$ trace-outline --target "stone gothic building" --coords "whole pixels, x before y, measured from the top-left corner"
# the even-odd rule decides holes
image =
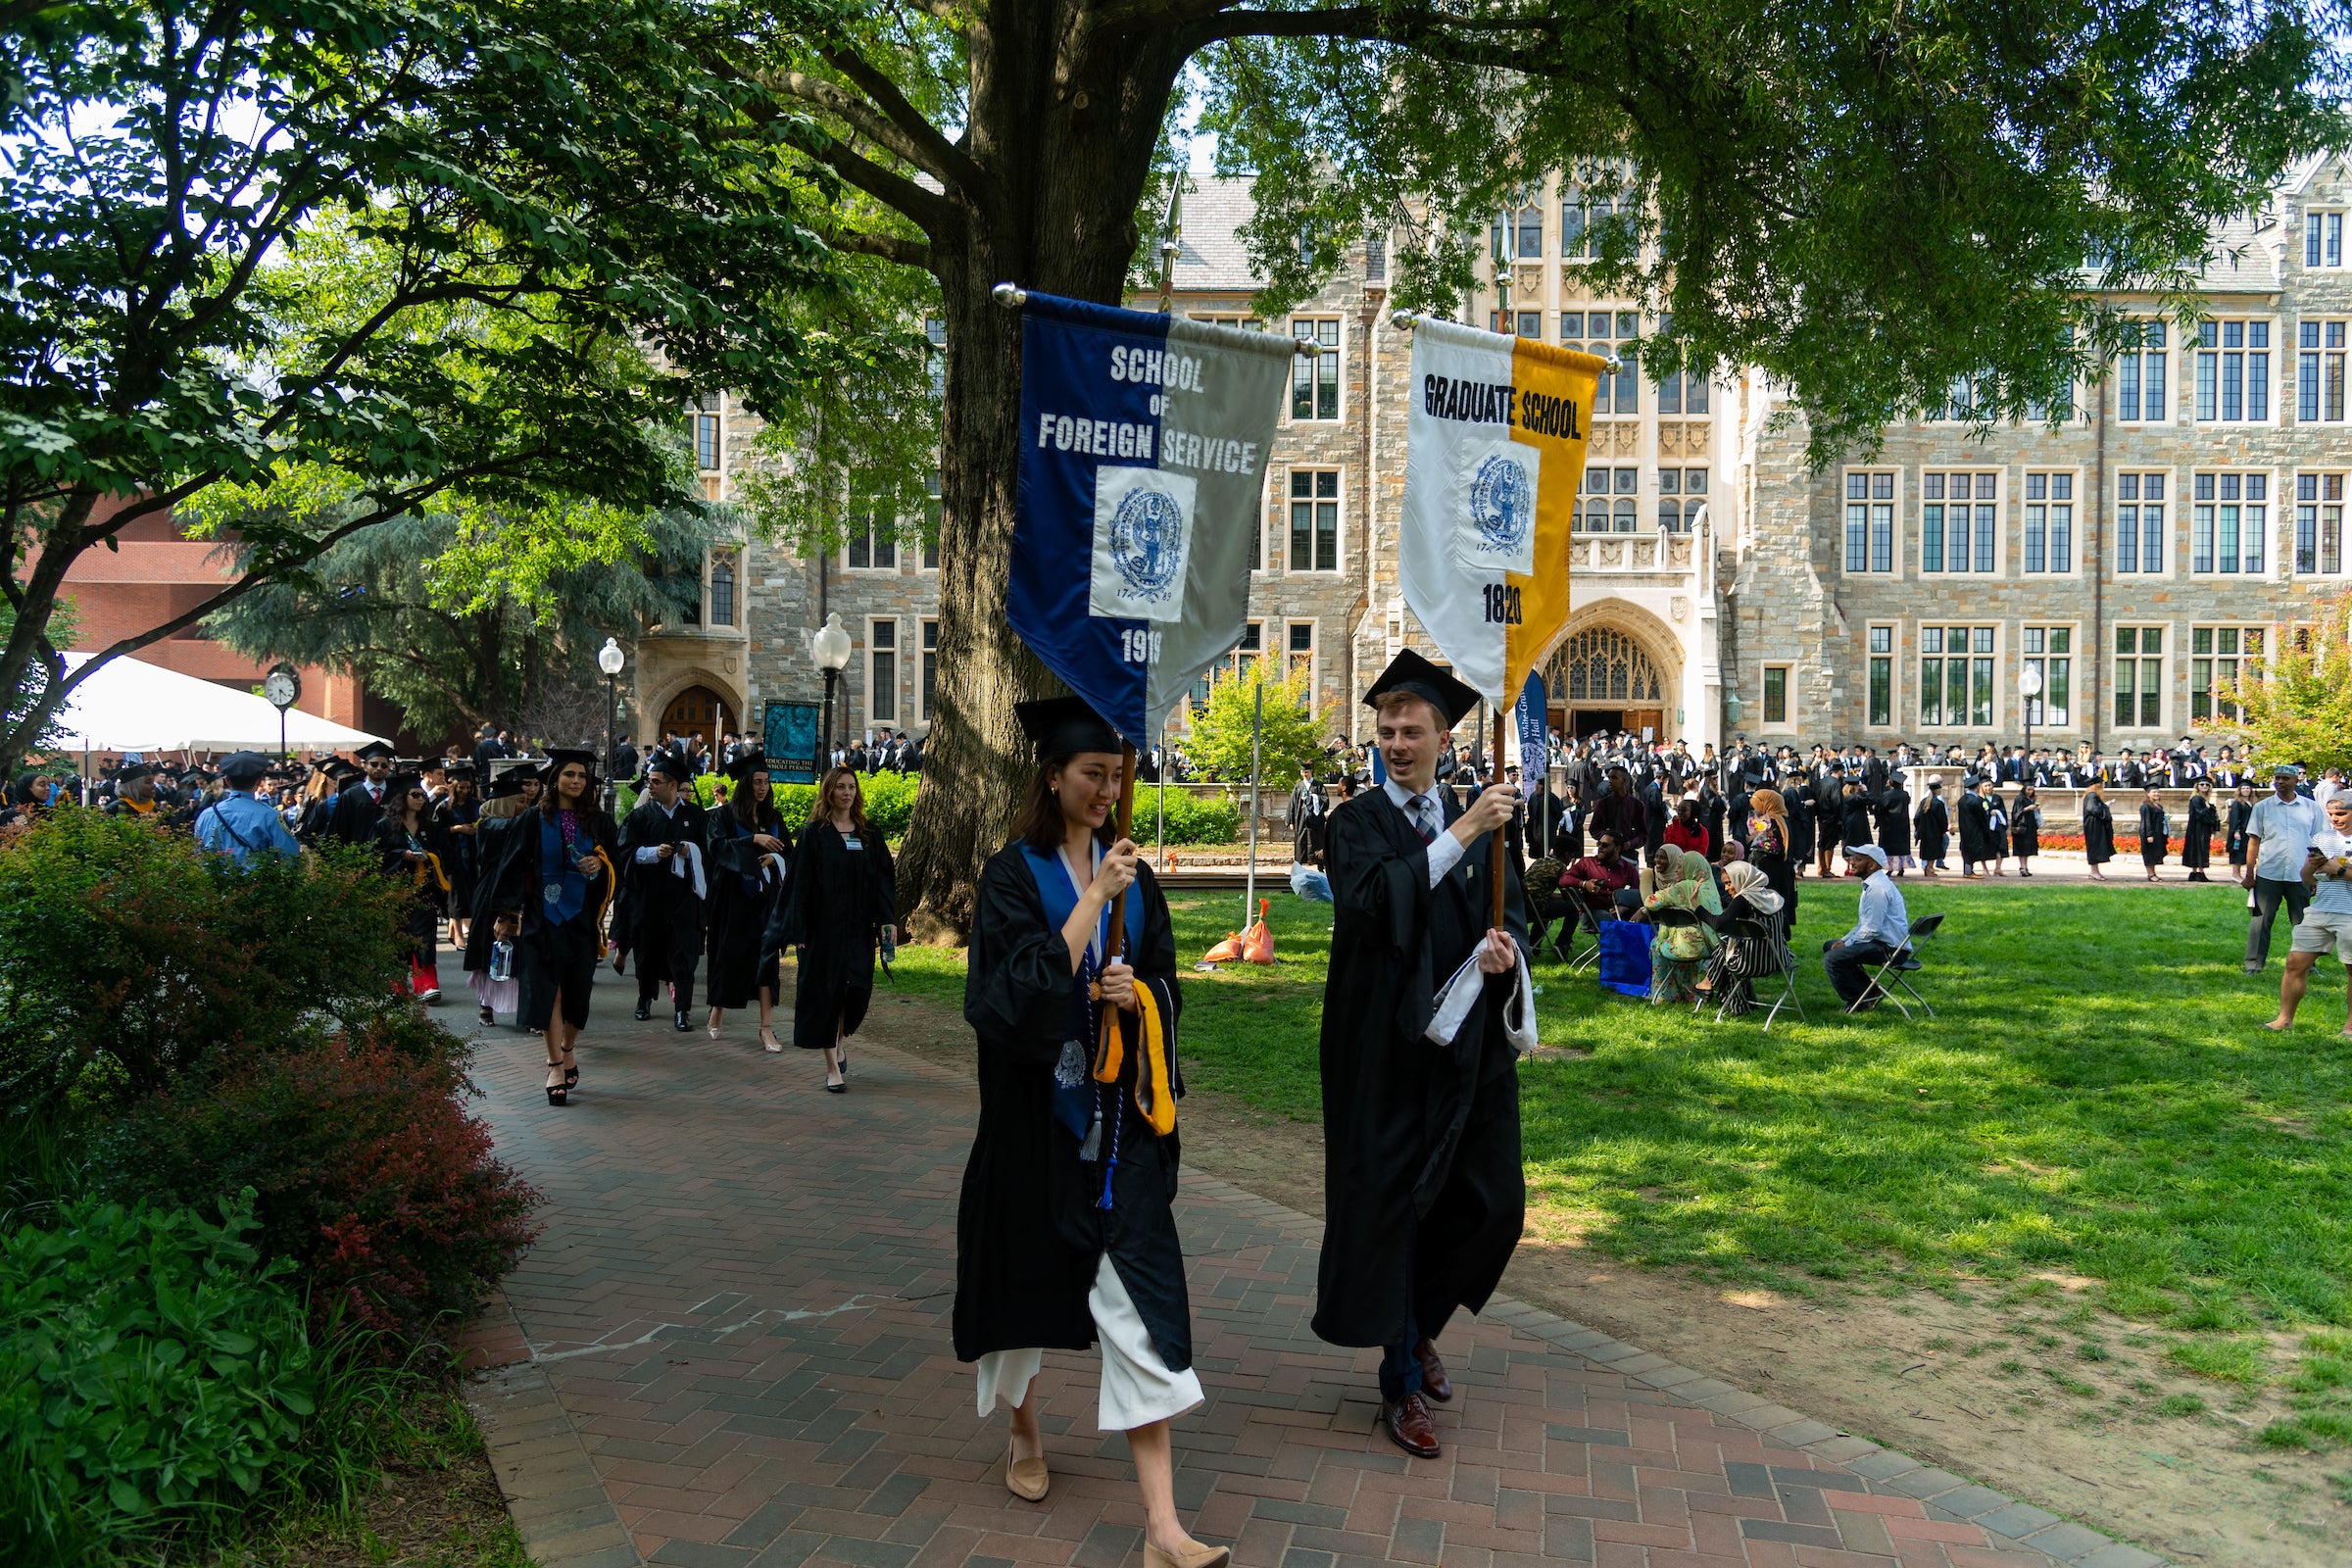
[[[2211,723],[2217,688],[2315,617],[2314,595],[2345,589],[2344,491],[2352,461],[2344,383],[2352,290],[2343,238],[2352,175],[2333,158],[2299,171],[2258,211],[2223,227],[2202,272],[2205,316],[2187,330],[2137,296],[2116,298],[2148,318],[2141,340],[2057,427],[2012,426],[1983,440],[1959,414],[1892,427],[1872,459],[1808,469],[1805,428],[1765,379],[1651,381],[1629,354],[1596,398],[1571,564],[1572,630],[1545,674],[1554,726],[1566,735],[1614,728],[1720,745],[1732,737],[1968,744],[2018,740],[2030,718],[2037,743],[2142,748]],[[1269,657],[1305,671],[1336,731],[1368,734],[1355,694],[1398,647],[1428,643],[1400,598],[1396,571],[1410,338],[1388,321],[1384,250],[1360,249],[1320,294],[1277,321],[1253,317],[1254,277],[1237,231],[1250,211],[1248,181],[1196,176],[1186,188],[1176,311],[1303,338],[1266,476],[1249,630],[1227,668]],[[770,705],[820,698],[808,634],[837,612],[856,645],[838,696],[837,734],[886,726],[923,733],[933,713],[938,572],[911,529],[855,537],[834,557],[814,561],[752,539],[711,554],[697,618],[645,637],[629,671],[635,731],[761,729]],[[1592,197],[1556,181],[1494,223],[1493,251],[1512,282],[1507,324],[1490,287],[1471,308],[1497,329],[1603,351],[1657,324],[1584,284]],[[725,398],[694,416],[707,494],[725,499],[758,425]],[[2030,669],[2041,687],[2029,710],[2019,680]]]

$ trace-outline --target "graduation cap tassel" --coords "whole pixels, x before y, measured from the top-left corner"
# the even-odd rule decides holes
[[[1123,1105],[1114,1093],[1113,1100],[1114,1114],[1111,1143],[1105,1165],[1102,1195],[1097,1206],[1103,1211],[1114,1208],[1113,1186],[1118,1159],[1119,1135],[1123,1121]],[[1098,1116],[1098,1131],[1101,1123]]]

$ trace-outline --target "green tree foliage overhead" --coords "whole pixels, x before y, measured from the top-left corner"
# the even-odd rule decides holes
[[[0,764],[18,756],[79,678],[301,567],[344,537],[427,507],[516,525],[596,506],[624,518],[697,500],[666,443],[686,399],[724,386],[758,409],[789,391],[801,369],[788,296],[828,284],[833,259],[801,218],[801,190],[776,172],[786,144],[819,135],[753,81],[711,71],[694,49],[710,17],[691,0],[351,0],[328,6],[179,0],[0,6],[0,54],[10,61],[0,128],[0,514],[14,624],[0,655],[0,691],[39,685],[42,697],[0,732]],[[232,507],[246,571],[211,598],[115,644],[69,677],[49,630],[60,582],[74,560],[141,517],[194,506],[221,485],[243,487]]]
[[[2217,703],[2236,706],[2243,715],[2234,727],[2236,742],[2251,745],[2261,765],[2294,762],[2314,771],[2333,766],[2352,772],[2352,592],[2329,600],[2317,627],[2294,627],[2268,665],[2248,664],[2255,672],[2218,692]]]
[[[594,654],[608,636],[633,640],[647,623],[676,623],[700,601],[701,562],[720,535],[713,515],[696,509],[653,513],[637,526],[651,547],[610,564],[593,555],[541,579],[537,595],[526,597],[481,575],[477,556],[495,553],[503,530],[494,516],[465,540],[466,523],[447,514],[403,516],[346,538],[290,578],[262,585],[207,620],[213,635],[256,662],[281,659],[362,678],[369,691],[401,705],[414,731],[427,737],[453,734],[488,722],[535,727],[527,716],[546,710],[551,686],[566,691],[593,672]]]
[[[1258,738],[1258,778],[1280,790],[1296,784],[1299,765],[1324,762],[1330,723],[1312,709],[1310,676],[1303,668],[1278,680],[1262,659],[1242,674],[1214,678],[1207,703],[1192,713],[1191,732],[1181,748],[1199,770],[1213,780],[1246,783],[1251,777],[1253,717],[1261,685],[1264,693],[1263,719]]]
[[[2044,408],[2118,333],[2084,290],[2131,280],[2178,303],[2213,221],[2250,207],[2295,158],[2344,141],[2343,0],[2036,0],[2018,6],[1529,0],[967,0],[874,7],[810,0],[751,0],[710,54],[810,116],[825,134],[793,142],[784,155],[830,243],[930,275],[949,336],[942,426],[941,704],[928,764],[959,785],[922,798],[901,865],[901,889],[951,925],[967,919],[975,872],[1010,821],[1029,756],[1010,708],[1055,687],[1004,622],[1018,453],[1019,331],[988,293],[1000,281],[1109,303],[1149,271],[1172,111],[1195,75],[1226,168],[1254,172],[1259,210],[1247,237],[1269,283],[1260,310],[1304,297],[1370,234],[1389,241],[1394,303],[1458,312],[1494,213],[1554,169],[1612,201],[1591,278],[1673,324],[1641,347],[1651,371],[1760,367],[1810,419],[1816,457],[1946,397],[1958,376],[1974,376],[1983,419]]]

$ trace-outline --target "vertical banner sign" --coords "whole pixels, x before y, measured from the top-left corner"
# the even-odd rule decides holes
[[[1547,779],[1548,758],[1548,734],[1546,693],[1541,674],[1532,670],[1528,673],[1517,707],[1516,714],[1521,756],[1521,795],[1529,801],[1535,800]]]
[[[1414,322],[1399,568],[1404,599],[1459,678],[1498,706],[1565,634],[1569,612],[1569,553],[1575,497],[1581,483],[1592,394],[1604,363],[1597,357],[1423,317]]]
[[[1249,576],[1256,558],[1264,469],[1294,349],[1289,339],[1030,292],[1024,303],[1021,451],[1006,610],[1011,627],[1048,667],[1128,739],[1147,743],[1201,672],[1238,643],[1246,627]]]

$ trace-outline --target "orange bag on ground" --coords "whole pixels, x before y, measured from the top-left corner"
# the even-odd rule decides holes
[[[1261,899],[1259,903],[1259,916],[1242,939],[1240,956],[1245,961],[1268,965],[1275,963],[1274,944],[1266,918],[1270,901]]]
[[[1243,943],[1239,933],[1229,932],[1228,937],[1208,950],[1201,961],[1210,964],[1234,961],[1242,956]]]

